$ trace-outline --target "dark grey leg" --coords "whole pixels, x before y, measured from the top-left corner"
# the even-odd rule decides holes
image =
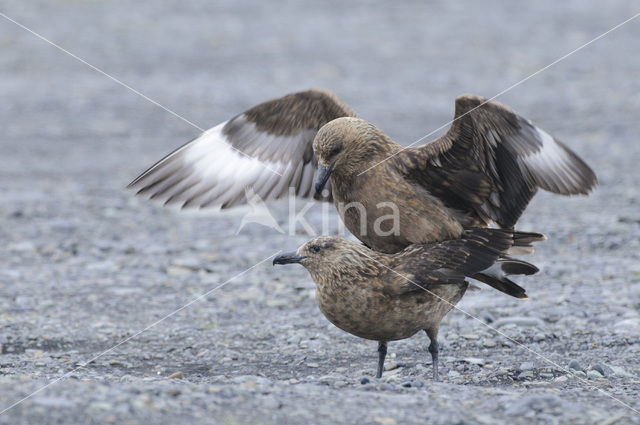
[[[434,381],[438,381],[439,379],[438,368],[438,359],[439,347],[438,343],[436,339],[432,339],[428,349],[431,354],[432,358],[433,375],[433,379]]]
[[[377,374],[376,373],[376,378],[381,378],[384,368],[384,363],[387,352],[387,343],[385,342],[379,342],[378,349],[379,356]]]

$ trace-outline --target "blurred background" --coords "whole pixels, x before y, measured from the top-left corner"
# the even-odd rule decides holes
[[[234,235],[244,211],[187,213],[159,207],[123,190],[127,183],[154,162],[201,131],[7,20],[14,20],[202,128],[209,128],[264,100],[311,87],[327,88],[401,144],[408,144],[452,120],[454,99],[463,92],[492,97],[639,12],[634,1],[448,2],[326,1],[322,2],[3,0],[0,6],[0,72],[0,410],[67,372],[77,379],[65,379],[0,416],[0,423],[53,422],[83,417],[89,421],[167,422],[178,420],[283,423],[299,421],[369,423],[476,421],[489,423],[526,421],[532,410],[554,422],[595,423],[619,417],[619,423],[637,423],[635,413],[577,381],[525,349],[510,343],[459,312],[452,312],[442,326],[443,383],[431,383],[424,335],[391,345],[397,368],[384,383],[361,384],[361,377],[375,370],[375,345],[347,335],[328,324],[314,305],[312,284],[303,269],[272,269],[268,261],[82,369],[79,365],[281,249],[293,249],[310,236],[287,237],[255,224]],[[601,361],[617,370],[593,384],[638,407],[640,338],[640,171],[640,119],[640,20],[634,20],[497,98],[571,147],[595,169],[601,185],[590,197],[569,199],[542,193],[535,198],[518,227],[545,233],[550,239],[529,259],[541,267],[541,274],[523,283],[531,299],[524,303],[496,296],[488,289],[468,294],[459,306],[486,321],[525,316],[534,320],[532,327],[513,320],[505,333],[564,366],[577,358],[585,376]],[[272,206],[282,224],[287,225],[287,202]],[[320,206],[310,214],[312,224],[320,226]],[[436,410],[428,401],[437,396],[441,402]],[[179,371],[185,378],[168,379]]]

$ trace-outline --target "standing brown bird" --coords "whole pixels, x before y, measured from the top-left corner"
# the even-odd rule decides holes
[[[326,200],[332,196],[348,229],[370,248],[385,252],[396,252],[413,243],[425,243],[461,237],[465,226],[485,226],[493,222],[504,228],[513,227],[538,188],[565,195],[586,194],[597,184],[595,174],[576,154],[545,132],[499,103],[470,95],[460,96],[455,103],[455,118],[447,133],[426,145],[404,149],[371,124],[361,119],[333,94],[322,90],[307,90],[262,103],[211,129],[166,157],[139,176],[129,186],[142,195],[184,207],[228,207],[247,202],[246,188],[250,188],[264,200],[283,197],[292,189],[297,196],[312,197],[315,177],[315,189],[320,192],[330,180]]]
[[[527,262],[503,257],[508,249],[524,240],[535,240],[540,234],[525,234],[502,229],[470,228],[459,239],[429,244],[412,245],[395,254],[387,254],[374,251],[358,243],[335,237],[319,237],[308,242],[293,253],[278,256],[273,260],[274,264],[300,263],[308,270],[316,284],[318,306],[327,319],[342,330],[363,338],[378,341],[379,362],[376,376],[381,378],[388,342],[408,338],[421,330],[425,331],[431,340],[429,351],[432,355],[434,379],[438,379],[438,347],[437,336],[441,320],[463,296],[468,286],[467,277],[475,278],[478,273],[492,275],[498,284],[492,286],[518,298],[526,298],[524,290],[507,278],[509,274],[526,275],[537,273],[538,269]]]

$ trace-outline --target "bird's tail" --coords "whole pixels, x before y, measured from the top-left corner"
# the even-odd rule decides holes
[[[542,233],[532,232],[512,231],[513,237],[513,245],[507,252],[507,254],[512,255],[524,255],[533,253],[534,249],[532,243],[536,242],[545,241],[547,238]]]
[[[515,259],[507,258],[502,258],[490,267],[482,271],[471,276],[472,278],[482,282],[504,293],[514,297],[523,299],[527,297],[525,289],[520,286],[508,278],[509,275],[531,275],[536,273],[540,270],[531,263]]]
[[[470,276],[470,277],[486,284],[502,292],[517,298],[527,298],[525,290],[507,277],[513,275],[531,275],[536,273],[540,270],[533,264],[507,256],[511,254],[526,254],[534,252],[532,243],[547,240],[544,235],[534,232],[524,232],[505,229],[475,228],[466,229],[467,235],[474,238],[487,240],[487,247],[491,247],[500,252],[499,257],[491,266]],[[509,246],[500,245],[491,239],[497,238],[508,239]]]

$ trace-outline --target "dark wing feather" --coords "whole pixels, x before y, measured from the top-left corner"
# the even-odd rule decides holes
[[[563,195],[586,194],[598,183],[595,174],[575,153],[545,132],[503,105],[477,96],[465,95],[456,99],[455,118],[448,132],[441,137],[424,146],[404,150],[393,159],[396,166],[407,178],[423,186],[447,206],[467,214],[466,225],[488,224],[493,221],[504,227],[513,227],[529,202],[539,188]]]
[[[316,133],[324,124],[336,118],[356,115],[331,92],[319,90],[307,90],[261,103],[230,120],[208,130],[198,137],[170,154],[143,173],[127,186],[139,194],[170,204],[178,204],[183,207],[214,207],[225,208],[244,203],[255,194],[263,200],[276,199],[287,195],[289,188],[294,188],[298,197],[314,197],[313,182],[318,163],[313,153],[312,143]]]
[[[526,298],[525,290],[505,277],[509,274],[532,274],[538,271],[536,267],[523,261],[511,259],[505,256],[511,247],[517,244],[523,244],[527,241],[534,242],[545,239],[541,234],[515,232],[510,230],[483,228],[467,228],[462,238],[432,244],[412,245],[394,256],[390,266],[396,278],[387,280],[395,282],[393,286],[396,294],[417,293],[430,289],[437,285],[462,283],[466,277],[472,277],[508,294],[520,298]]]

